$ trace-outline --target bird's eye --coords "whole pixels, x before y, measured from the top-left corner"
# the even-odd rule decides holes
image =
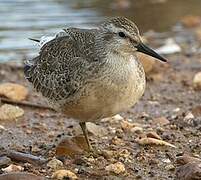
[[[124,32],[119,32],[118,35],[123,38],[127,37],[126,36]]]

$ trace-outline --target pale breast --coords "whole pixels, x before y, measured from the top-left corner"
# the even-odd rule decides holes
[[[116,60],[121,64],[108,64],[108,70],[106,70],[101,78],[93,82],[86,85],[85,89],[82,95],[72,104],[65,104],[62,108],[64,113],[70,117],[72,117],[81,121],[94,121],[98,119],[103,118],[114,115],[127,109],[134,105],[139,99],[143,95],[145,87],[145,76],[144,71],[140,63],[132,56],[126,60],[129,62],[122,62],[126,59],[120,60]]]
[[[116,86],[111,94],[113,104],[111,104],[111,109],[113,114],[115,114],[123,111],[126,110],[135,104],[140,98],[143,94],[145,89],[145,74],[142,65],[136,60],[134,56],[129,56],[131,57],[117,61],[121,63],[118,67],[122,67],[121,70],[117,69],[112,72],[114,72],[113,79],[114,83]]]

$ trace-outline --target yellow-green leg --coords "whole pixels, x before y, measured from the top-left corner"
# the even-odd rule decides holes
[[[80,125],[82,130],[87,143],[89,150],[92,151],[93,149],[90,143],[88,136],[88,132],[86,127],[86,123],[85,122],[81,122],[79,123]]]

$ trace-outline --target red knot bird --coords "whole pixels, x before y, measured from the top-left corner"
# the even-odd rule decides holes
[[[78,121],[81,127],[87,143],[90,149],[92,148],[89,141],[86,126],[86,122],[94,122],[104,118],[112,116],[128,109],[136,103],[143,94],[145,89],[145,74],[143,68],[136,55],[139,52],[144,53],[164,62],[167,60],[158,54],[142,42],[137,26],[131,21],[123,17],[116,17],[107,20],[99,25],[96,29],[90,29],[68,28],[57,34],[54,38],[47,42],[43,43],[38,56],[27,62],[24,69],[26,79],[33,84],[34,88],[44,96],[48,101],[51,107],[69,117],[73,118]]]

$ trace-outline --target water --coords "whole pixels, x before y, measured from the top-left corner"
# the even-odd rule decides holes
[[[18,61],[35,56],[38,50],[37,45],[28,39],[29,37],[38,38],[46,34],[52,34],[59,31],[60,29],[71,26],[80,27],[88,27],[101,21],[104,17],[113,16],[125,16],[136,22],[142,31],[146,31],[150,29],[153,29],[157,31],[166,31],[179,20],[178,19],[187,14],[201,15],[201,0],[167,0],[163,3],[156,3],[157,0],[114,0],[110,1],[106,0],[88,0],[84,1],[80,0],[6,0],[0,0],[0,62],[13,60]]]

